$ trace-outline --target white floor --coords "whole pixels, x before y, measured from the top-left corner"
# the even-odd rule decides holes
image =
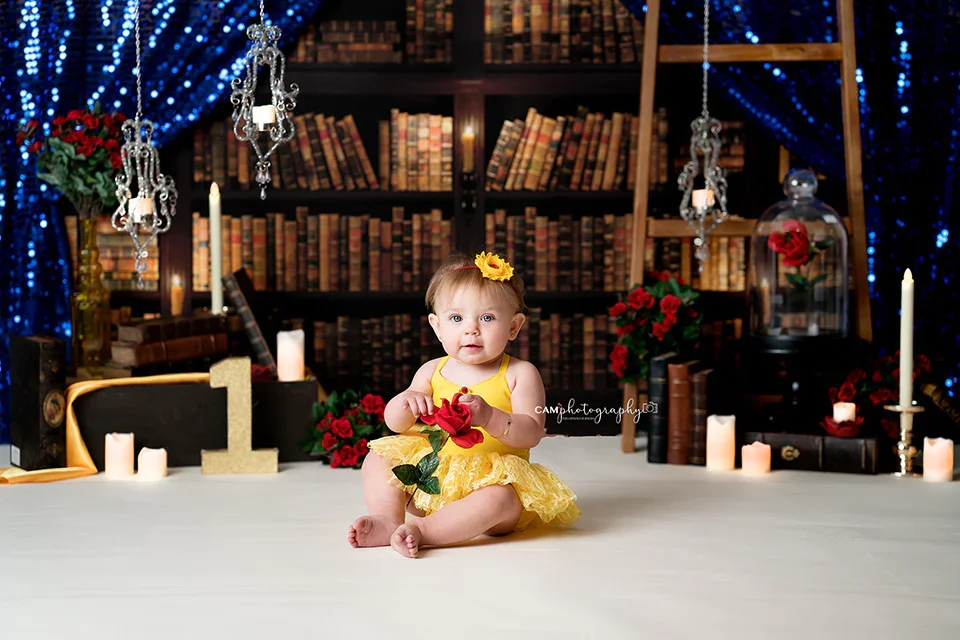
[[[388,548],[354,550],[345,541],[347,526],[363,509],[359,472],[305,464],[284,467],[279,475],[202,477],[196,468],[177,470],[160,484],[108,481],[102,475],[60,483],[0,487],[0,635],[4,638],[178,638],[339,638],[422,637],[442,639],[631,639],[640,638],[955,639],[960,637],[960,482],[941,485],[887,477],[781,472],[759,479],[689,467],[646,464],[644,455],[623,455],[615,438],[550,438],[534,450],[534,460],[549,465],[577,491],[584,516],[573,531],[546,534],[529,532],[502,539],[481,539],[456,548],[427,550],[418,560],[404,559]]]

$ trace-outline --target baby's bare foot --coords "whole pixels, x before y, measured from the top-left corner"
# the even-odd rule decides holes
[[[350,527],[348,533],[348,542],[354,547],[367,547],[386,546],[390,544],[391,534],[396,530],[400,523],[382,515],[373,515],[359,517]]]
[[[399,553],[405,557],[412,558],[417,558],[419,551],[419,545],[422,538],[422,533],[419,527],[415,522],[399,525],[390,539],[391,546]]]

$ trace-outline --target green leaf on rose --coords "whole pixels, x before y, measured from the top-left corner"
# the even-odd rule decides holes
[[[682,331],[682,340],[692,340],[698,337],[699,333],[700,333],[698,325],[692,324],[684,327]]]
[[[796,288],[802,290],[806,289],[808,285],[808,281],[803,275],[796,273],[786,273],[786,280]]]
[[[420,459],[417,466],[420,471],[422,478],[427,478],[431,476],[437,468],[439,464],[439,457],[437,453],[431,452]]]
[[[439,430],[431,430],[428,434],[428,439],[431,445],[433,452],[436,453],[440,451],[444,444],[444,440],[443,433]]]
[[[356,425],[355,430],[356,435],[360,437],[365,437],[373,433],[375,429],[374,425],[361,423],[361,424]]]
[[[314,402],[312,410],[313,412],[313,419],[315,423],[319,422],[325,414],[321,410],[321,406],[318,402]]]
[[[672,278],[666,282],[670,293],[671,293],[678,298],[682,297],[680,286],[676,279]]]
[[[313,455],[319,455],[324,453],[328,450],[322,445],[322,439],[318,439],[313,445],[312,449],[310,453]]]
[[[826,274],[822,274],[813,278],[808,281],[808,286],[812,287],[813,286],[827,279],[828,275]]]
[[[408,464],[393,467],[392,471],[402,484],[407,485],[416,485],[420,483],[421,479],[421,474],[420,469],[416,466]]]
[[[418,489],[427,494],[434,495],[440,494],[440,486],[439,479],[432,476],[417,484]]]
[[[835,239],[828,239],[826,240],[818,241],[812,244],[819,250],[823,250],[831,247],[835,243]]]
[[[658,282],[650,288],[650,293],[658,299],[662,299],[667,293],[666,288],[666,283],[662,281]]]

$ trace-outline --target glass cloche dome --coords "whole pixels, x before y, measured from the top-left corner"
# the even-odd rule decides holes
[[[752,241],[752,263],[750,287],[750,331],[752,335],[774,339],[794,340],[810,337],[826,337],[841,338],[847,336],[849,294],[848,237],[844,222],[835,210],[815,197],[818,185],[815,173],[805,169],[795,169],[786,175],[783,188],[787,198],[768,208],[755,225]]]

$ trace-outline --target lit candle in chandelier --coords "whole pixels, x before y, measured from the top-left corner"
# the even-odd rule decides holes
[[[263,106],[254,106],[252,109],[253,120],[256,125],[271,125],[276,123],[276,108],[272,105],[267,105]]]
[[[713,190],[701,189],[692,191],[692,206],[698,210],[714,205],[714,195]]]
[[[463,163],[463,172],[469,173],[474,171],[475,135],[473,127],[470,125],[466,126],[462,135]]]
[[[144,218],[152,214],[154,210],[152,206],[153,202],[153,198],[138,197],[130,200],[128,211],[130,212],[134,224],[140,224]]]

